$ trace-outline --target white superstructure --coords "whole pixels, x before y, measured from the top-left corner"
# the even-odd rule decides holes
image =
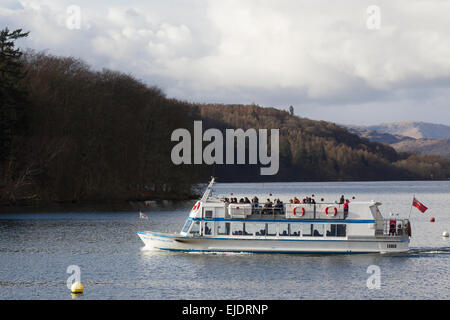
[[[201,252],[241,252],[264,253],[371,253],[402,252],[408,250],[411,227],[408,219],[385,219],[379,210],[380,202],[351,202],[345,211],[343,204],[329,203],[303,204],[289,203],[270,208],[257,203],[229,203],[210,197],[214,182],[213,178],[202,198],[194,205],[184,226],[179,234],[168,234],[146,231],[137,233],[147,247],[170,251]]]

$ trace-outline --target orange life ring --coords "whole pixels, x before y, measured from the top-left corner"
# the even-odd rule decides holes
[[[337,214],[337,210],[338,211],[336,207],[334,207],[334,216],[338,215]],[[326,207],[325,210],[325,214],[328,215],[328,211],[329,207]]]

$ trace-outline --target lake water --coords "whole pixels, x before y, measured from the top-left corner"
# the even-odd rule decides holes
[[[356,201],[382,201],[382,214],[388,216],[390,212],[406,217],[411,213],[412,229],[411,250],[407,253],[390,256],[377,254],[359,255],[247,254],[202,254],[143,251],[143,244],[136,235],[139,210],[143,210],[150,219],[142,222],[143,229],[165,232],[179,232],[194,201],[174,204],[168,203],[152,203],[148,209],[142,204],[132,204],[117,208],[80,207],[40,210],[2,208],[0,215],[0,299],[73,299],[66,285],[68,277],[67,268],[71,265],[79,265],[85,292],[79,299],[319,299],[450,299],[450,242],[441,236],[444,230],[450,231],[450,182],[340,182],[336,183],[294,183],[216,184],[214,194],[240,197],[258,195],[260,199],[279,197],[314,195],[316,199],[337,200],[342,193],[348,198],[355,197]],[[367,272],[370,266],[378,266],[380,273],[380,289],[368,289],[367,280],[372,274]],[[430,208],[425,214],[411,207],[413,196]],[[429,222],[430,217],[435,217],[436,223]]]

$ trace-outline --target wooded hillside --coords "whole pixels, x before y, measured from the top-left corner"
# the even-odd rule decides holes
[[[255,105],[210,105],[194,104],[167,98],[159,88],[148,86],[132,76],[110,70],[96,71],[79,59],[32,52],[22,53],[9,46],[13,36],[27,36],[20,31],[14,34],[4,29],[0,43],[0,102],[1,112],[0,141],[2,148],[0,163],[0,202],[4,204],[53,201],[167,199],[184,199],[195,195],[195,183],[206,182],[212,174],[221,182],[371,180],[441,179],[450,178],[450,159],[398,153],[391,147],[364,139],[333,123],[309,120],[275,108],[265,108]],[[280,170],[276,176],[262,176],[258,173],[261,165],[173,165],[170,152],[176,143],[171,141],[171,133],[179,127],[192,131],[194,120],[203,120],[204,130],[208,128],[280,129]]]

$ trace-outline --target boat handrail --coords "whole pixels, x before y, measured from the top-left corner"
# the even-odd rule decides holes
[[[407,234],[408,230],[409,219],[395,218],[391,218],[387,219],[383,219],[382,224],[382,229],[377,229],[376,231],[376,235],[381,236],[402,236],[406,234]]]

